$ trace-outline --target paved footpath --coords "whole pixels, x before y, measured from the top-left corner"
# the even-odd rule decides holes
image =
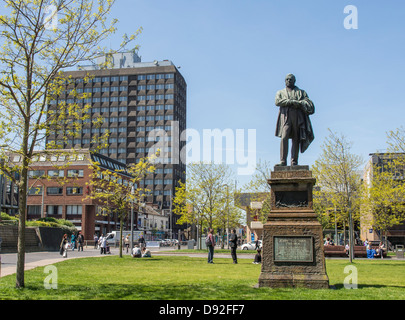
[[[33,269],[34,268],[49,265],[69,259],[88,257],[92,257],[101,256],[99,250],[91,248],[85,248],[84,251],[79,252],[76,250],[73,251],[69,250],[68,253],[67,258],[63,258],[58,252],[41,252],[25,253],[25,270]],[[1,272],[0,277],[16,273],[17,253],[2,253],[1,256]],[[118,255],[118,248],[116,252]]]

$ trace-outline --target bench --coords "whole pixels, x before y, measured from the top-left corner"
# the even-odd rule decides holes
[[[324,253],[325,257],[348,257],[347,253],[345,252],[345,248],[344,246],[336,245],[325,245],[324,248]],[[367,250],[365,246],[354,246],[354,257],[358,257],[367,258]],[[387,252],[385,249],[383,252],[383,257],[387,257]],[[378,247],[373,247],[374,250]]]

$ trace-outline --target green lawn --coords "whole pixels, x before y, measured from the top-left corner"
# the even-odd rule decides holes
[[[305,299],[309,300],[336,299],[343,300],[372,299],[405,300],[405,261],[391,260],[357,260],[353,265],[358,269],[358,290],[349,290],[344,288],[343,281],[349,275],[344,273],[344,268],[350,263],[346,260],[327,259],[327,271],[330,282],[336,288],[327,290],[253,288],[258,279],[261,266],[252,264],[251,259],[240,259],[237,265],[232,264],[232,259],[214,258],[215,264],[207,264],[205,258],[176,257],[168,255],[142,259],[133,259],[128,256],[121,258],[114,256],[95,258],[72,259],[56,264],[58,275],[58,289],[44,289],[44,279],[48,276],[42,267],[26,271],[25,281],[26,287],[20,290],[15,289],[15,275],[7,276],[0,279],[0,299],[66,300],[64,299],[98,300],[102,299],[167,300],[177,299],[182,300],[242,300]]]

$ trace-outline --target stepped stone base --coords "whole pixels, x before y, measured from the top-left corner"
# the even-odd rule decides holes
[[[276,167],[275,172],[271,172],[271,178],[268,182],[271,187],[271,196],[272,200],[271,209],[267,222],[263,228],[263,249],[262,268],[257,287],[286,288],[302,287],[316,289],[329,289],[329,281],[326,271],[323,247],[323,237],[322,228],[313,209],[312,190],[315,180],[306,166],[294,167]]]

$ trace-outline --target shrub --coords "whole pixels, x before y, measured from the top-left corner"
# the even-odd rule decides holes
[[[41,218],[37,219],[37,221],[50,222],[57,223],[57,219],[56,219],[52,217],[44,217],[46,218]]]
[[[36,227],[34,226],[41,227],[51,227],[50,223],[42,221],[36,220],[34,221],[28,221],[26,222],[26,226],[27,226]]]
[[[67,220],[63,219],[58,219],[57,222],[58,224],[63,225],[69,227],[75,227],[73,223]]]
[[[18,218],[14,216],[11,216],[3,212],[1,212],[1,220],[9,220],[18,221]]]
[[[77,231],[76,228],[73,223],[64,219],[58,219],[51,217],[46,217],[44,218],[40,218],[36,220],[32,221],[27,221],[27,226],[49,227],[56,228],[60,228],[66,233],[69,235]]]

